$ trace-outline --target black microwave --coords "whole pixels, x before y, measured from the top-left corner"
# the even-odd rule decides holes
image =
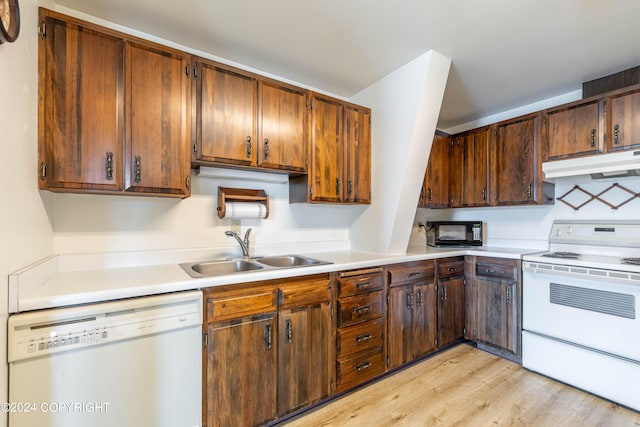
[[[428,222],[426,226],[426,237],[427,245],[432,246],[481,246],[483,243],[483,225],[481,221],[441,221],[437,222]]]

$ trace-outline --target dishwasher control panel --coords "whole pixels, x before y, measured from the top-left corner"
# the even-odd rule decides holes
[[[8,362],[24,359],[45,356],[61,352],[150,335],[187,327],[202,326],[202,300],[200,292],[183,292],[166,296],[146,297],[123,301],[18,314],[10,317],[8,327]],[[179,294],[192,294],[190,299]]]

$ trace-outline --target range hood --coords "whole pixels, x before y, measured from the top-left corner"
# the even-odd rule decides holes
[[[545,180],[546,179],[574,176],[589,175],[594,179],[634,176],[640,176],[640,150],[629,150],[620,152],[589,156],[571,159],[546,162],[542,163],[542,168]]]

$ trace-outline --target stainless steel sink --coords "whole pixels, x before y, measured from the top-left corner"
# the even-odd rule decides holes
[[[190,276],[196,278],[218,276],[256,271],[261,271],[297,267],[302,267],[318,265],[331,264],[331,262],[316,259],[299,255],[285,255],[281,256],[275,256],[237,259],[233,260],[184,263],[180,265]]]
[[[193,277],[205,277],[222,275],[259,270],[262,270],[264,267],[254,262],[245,260],[233,260],[229,261],[217,261],[197,263],[190,263],[180,264],[185,271]]]
[[[287,255],[283,256],[262,257],[255,260],[258,262],[272,267],[282,268],[302,266],[309,266],[327,264],[331,264],[328,262],[298,255]]]

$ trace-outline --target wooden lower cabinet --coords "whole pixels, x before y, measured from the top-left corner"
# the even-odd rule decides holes
[[[276,366],[277,359],[275,335],[276,331],[276,312],[218,322],[208,325],[207,329],[209,350],[207,356],[206,401],[206,426],[259,426],[276,418]]]
[[[335,381],[334,328],[331,315],[331,282],[327,273],[251,284],[244,284],[222,290],[205,290],[205,319],[204,323],[205,343],[203,358],[203,424],[208,427],[219,426],[239,427],[265,425],[288,413],[317,402],[329,396]]]
[[[475,274],[473,281],[475,300],[472,306],[475,311],[475,324],[473,328],[474,339],[480,343],[486,344],[511,353],[517,357],[521,357],[521,288],[520,261],[515,259],[506,259],[482,257],[477,257],[475,261]]]
[[[384,352],[385,308],[383,290],[384,286],[382,272],[383,268],[372,268],[338,273],[337,289],[336,376],[336,391],[341,392],[347,390],[385,373]]]
[[[465,292],[464,285],[465,281],[464,272],[464,257],[453,257],[437,259],[438,281],[437,285],[438,291],[438,347],[443,347],[451,344],[464,337],[465,319]]]

